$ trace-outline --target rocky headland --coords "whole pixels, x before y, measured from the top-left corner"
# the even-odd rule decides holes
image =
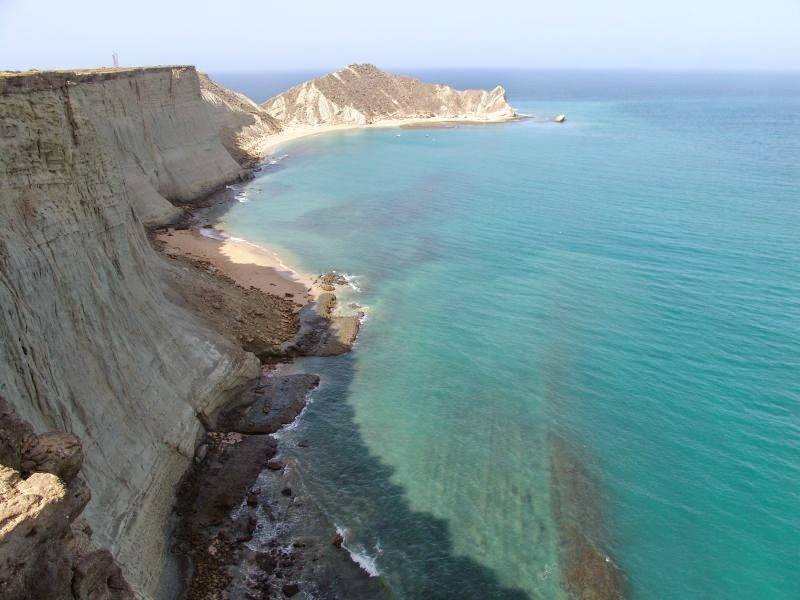
[[[457,90],[445,85],[425,83],[416,78],[387,73],[370,64],[353,64],[344,69],[298,85],[264,102],[262,107],[287,128],[329,125],[368,125],[388,121],[427,119],[450,120],[496,121],[512,119],[517,115],[505,100],[505,90],[499,86],[490,91],[482,90]]]
[[[298,416],[316,382],[314,375],[284,375],[270,366],[295,356],[347,353],[358,334],[359,315],[335,313],[337,276],[306,282],[248,252],[200,234],[207,225],[199,208],[225,199],[224,186],[251,177],[251,169],[280,141],[337,126],[461,119],[492,121],[514,118],[501,90],[460,92],[359,65],[293,89],[261,106],[218,85],[189,66],[0,73],[0,394],[9,402],[0,405],[0,498],[4,517],[0,530],[0,595],[4,598],[194,598],[291,596],[307,585],[319,597],[345,597],[337,575],[357,567],[312,526],[271,433]],[[347,583],[374,597],[373,582]],[[260,549],[247,544],[259,535]]]
[[[265,101],[260,107],[282,124],[282,130],[270,139],[268,150],[286,141],[317,134],[356,128],[428,126],[493,123],[505,122],[519,118],[516,112],[506,101],[504,88],[498,86],[491,90],[456,90],[446,85],[426,83],[412,77],[387,73],[370,64],[353,64],[341,70],[298,85]]]

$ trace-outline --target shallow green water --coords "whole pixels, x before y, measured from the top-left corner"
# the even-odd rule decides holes
[[[580,527],[626,574],[629,595],[639,598],[800,598],[800,177],[800,99],[796,94],[706,93],[631,95],[610,86],[599,99],[533,99],[521,91],[513,104],[524,112],[570,115],[564,126],[532,122],[432,130],[377,130],[322,136],[285,146],[286,157],[241,189],[242,200],[223,219],[232,235],[279,248],[286,262],[308,272],[349,271],[361,290],[350,299],[370,308],[356,352],[339,358],[306,360],[302,366],[322,374],[323,384],[298,426],[287,435],[290,452],[300,456],[305,483],[332,522],[347,529],[350,548],[371,559],[397,597],[565,597],[562,576],[566,564],[553,508],[555,448],[565,452],[592,484],[580,488]],[[302,438],[311,441],[310,448],[290,448]]]

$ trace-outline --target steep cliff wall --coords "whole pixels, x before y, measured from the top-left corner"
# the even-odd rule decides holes
[[[515,113],[506,101],[504,89],[499,86],[490,91],[480,90],[459,91],[445,85],[424,83],[415,78],[387,73],[370,64],[350,65],[342,70],[296,86],[266,101],[262,106],[286,127],[329,125],[367,125],[385,120],[427,118],[485,120],[499,120],[513,118]]]
[[[282,128],[279,122],[260,106],[242,94],[227,89],[215,83],[205,73],[199,73],[203,98],[206,102],[223,144],[232,156],[242,164],[255,164],[265,155],[265,146],[271,136],[280,132]]]
[[[58,430],[73,432],[83,440],[85,456],[83,472],[94,497],[85,511],[99,545],[112,548],[133,587],[150,597],[168,584],[166,538],[175,485],[191,460],[200,424],[195,414],[213,412],[236,388],[259,374],[257,359],[210,330],[178,303],[165,284],[170,267],[151,250],[139,217],[145,206],[137,194],[148,185],[153,195],[187,200],[238,174],[238,167],[200,117],[185,114],[203,106],[193,68],[165,68],[66,74],[0,75],[0,349],[0,392],[37,431]]]
[[[210,106],[201,97],[198,74],[193,67],[148,68],[11,74],[3,74],[0,84],[5,92],[63,90],[73,122],[78,125],[90,125],[121,168],[127,193],[141,220],[146,224],[158,224],[175,218],[181,212],[166,200],[188,203],[243,175],[243,171],[221,144],[217,130],[209,115]]]

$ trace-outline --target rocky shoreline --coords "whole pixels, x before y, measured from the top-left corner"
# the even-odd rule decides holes
[[[357,577],[358,569],[331,540],[335,532],[314,526],[295,485],[260,483],[291,476],[291,468],[270,469],[268,462],[281,456],[269,431],[296,417],[304,406],[310,380],[287,379],[280,395],[265,396],[273,365],[301,356],[330,356],[349,351],[358,335],[361,314],[341,314],[336,305],[337,275],[295,280],[270,265],[268,253],[202,235],[211,215],[232,200],[226,187],[251,177],[254,164],[285,140],[343,127],[384,126],[419,121],[513,118],[502,89],[461,92],[379,72],[369,64],[348,66],[348,73],[370,75],[313,97],[313,108],[356,118],[340,121],[286,122],[242,95],[218,86],[189,66],[175,66],[0,73],[0,263],[0,304],[11,307],[0,321],[0,392],[34,432],[65,431],[84,443],[81,472],[87,484],[79,499],[98,548],[109,548],[96,558],[113,589],[145,598],[172,598],[185,582],[191,597],[290,595],[300,586],[317,585],[316,597],[342,597],[336,590],[337,573],[357,572],[347,582],[349,598],[363,584],[366,596],[375,597],[374,580]],[[0,533],[0,560],[16,566],[15,544],[21,531],[36,530],[25,550],[31,557],[56,552],[69,533],[62,525],[44,530],[51,512],[12,519]],[[43,580],[41,597],[84,598],[104,586],[63,586],[88,574],[86,563],[67,560],[57,583]],[[9,470],[2,499],[24,489],[39,474],[16,468],[17,447],[0,461]],[[26,597],[22,570],[0,572],[0,596]],[[61,507],[64,488],[82,487],[72,471],[53,475],[52,500]],[[327,560],[304,562],[294,552],[316,546]],[[240,578],[262,573],[270,583],[261,593]],[[180,517],[171,517],[175,487],[181,481]],[[257,513],[257,527],[241,520],[247,506]],[[243,545],[250,534],[267,544],[259,549]],[[247,427],[232,417],[234,406],[250,419]],[[184,577],[177,577],[173,555],[182,556]],[[368,80],[376,95],[363,96],[360,85]],[[177,537],[168,540],[169,520],[174,521]],[[280,105],[298,115],[287,96]],[[268,508],[276,519],[258,521]],[[69,509],[67,523],[81,511]],[[121,567],[114,575],[112,555]]]
[[[230,261],[223,253],[224,244],[218,238],[200,235],[199,230],[213,231],[212,213],[218,216],[234,201],[230,190],[209,197],[203,209],[189,211],[181,229],[163,228],[151,232],[151,243],[174,267],[173,286],[185,302],[215,329],[257,355],[264,365],[261,378],[214,413],[202,418],[205,433],[195,452],[194,460],[179,486],[175,511],[172,551],[178,559],[185,587],[182,597],[193,600],[224,597],[257,598],[291,597],[304,592],[316,598],[352,598],[354,581],[366,597],[380,597],[381,587],[353,562],[337,540],[336,530],[319,519],[299,482],[293,481],[292,468],[281,460],[279,442],[273,435],[301,415],[312,391],[320,384],[315,374],[298,373],[284,374],[284,366],[299,356],[333,356],[350,351],[357,337],[362,313],[335,315],[337,286],[347,285],[346,279],[335,273],[322,274],[310,283],[294,278],[269,263]]]

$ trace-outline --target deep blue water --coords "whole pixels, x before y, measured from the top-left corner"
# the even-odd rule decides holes
[[[224,226],[234,234],[278,249],[289,262],[310,273],[336,269],[354,273],[361,291],[346,299],[370,307],[357,350],[341,358],[305,360],[300,367],[317,371],[324,379],[301,423],[285,437],[289,453],[299,457],[304,482],[332,523],[348,530],[349,546],[370,557],[397,598],[566,597],[566,524],[555,519],[554,495],[578,473],[585,484],[569,497],[583,505],[569,511],[596,546],[623,570],[633,598],[800,598],[800,76],[775,74],[526,73],[514,72],[433,73],[429,78],[469,87],[503,83],[518,110],[539,115],[568,114],[564,126],[529,121],[448,129],[372,130],[325,135],[285,145],[286,158],[243,187],[247,199],[224,217]],[[260,100],[308,75],[223,75],[217,79]],[[579,470],[563,468],[560,452]]]

